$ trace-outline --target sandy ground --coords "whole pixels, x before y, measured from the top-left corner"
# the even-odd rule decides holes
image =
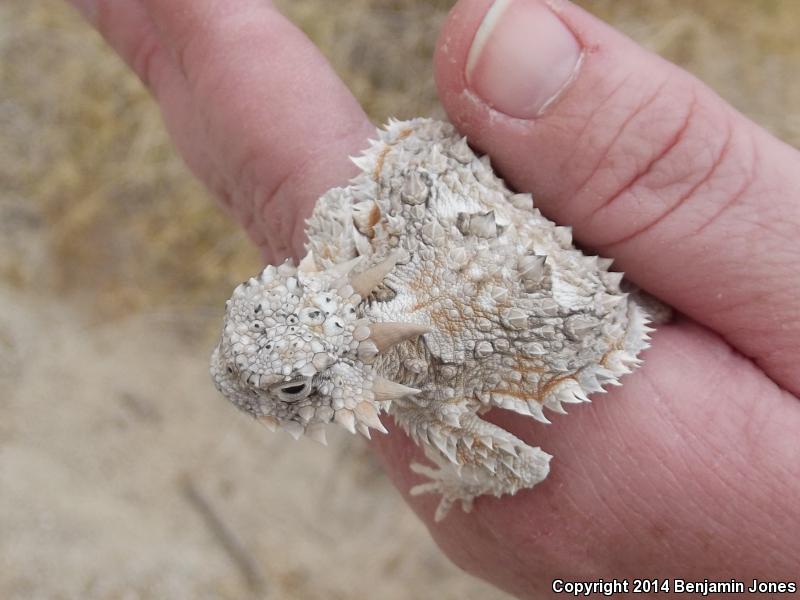
[[[0,597],[9,600],[47,598],[291,598],[314,599],[420,598],[499,599],[505,596],[463,574],[445,560],[360,442],[345,432],[332,432],[329,448],[266,431],[222,401],[209,383],[206,367],[208,348],[191,333],[205,316],[163,311],[103,324],[89,323],[83,310],[0,288],[0,411]]]
[[[223,302],[233,285],[259,268],[259,260],[240,232],[220,214],[174,154],[153,102],[96,35],[57,0],[6,0],[0,4],[0,599],[266,598],[422,598],[497,599],[507,597],[457,570],[441,555],[359,441],[342,432],[331,432],[329,449],[262,430],[218,397],[205,370]],[[735,105],[793,145],[800,146],[800,39],[796,34],[800,5],[796,0],[648,0],[592,0],[583,3],[649,47],[695,72]],[[342,0],[332,12],[329,0],[283,0],[279,4],[321,47],[376,122],[390,116],[441,115],[429,69],[437,28],[452,2],[444,0]]]

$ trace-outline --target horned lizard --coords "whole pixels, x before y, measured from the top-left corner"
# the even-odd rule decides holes
[[[320,198],[307,224],[307,256],[297,265],[268,266],[260,275],[238,286],[227,303],[223,334],[211,358],[211,373],[218,389],[235,405],[275,429],[325,442],[325,425],[332,422],[369,437],[371,428],[386,433],[378,414],[386,411],[426,453],[432,465],[411,464],[412,469],[430,480],[411,489],[412,494],[433,492],[442,495],[434,518],[441,520],[456,500],[468,512],[476,496],[512,494],[541,482],[548,475],[550,455],[480,417],[495,406],[548,423],[544,409],[564,414],[563,404],[584,402],[639,364],[638,354],[648,346],[649,317],[641,301],[620,289],[622,273],[609,271],[612,260],[584,254],[573,246],[570,228],[555,225],[535,210],[530,194],[513,194],[492,171],[488,157],[477,157],[451,124],[423,118],[389,122],[361,157],[352,159],[362,171],[345,187],[331,189]]]

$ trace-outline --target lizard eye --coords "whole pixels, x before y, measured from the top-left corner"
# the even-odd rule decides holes
[[[286,402],[293,402],[299,400],[308,396],[311,391],[311,385],[310,378],[306,378],[302,378],[287,382],[284,382],[275,386],[274,391],[280,399]]]

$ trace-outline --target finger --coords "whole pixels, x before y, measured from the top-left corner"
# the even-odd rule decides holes
[[[126,22],[128,1],[100,0],[97,6],[98,22],[103,23],[104,34],[151,88],[162,109],[167,126],[190,167],[208,185],[243,224],[269,260],[276,261],[288,255],[302,256],[304,222],[318,197],[330,187],[344,183],[356,170],[347,157],[360,151],[374,131],[362,109],[311,42],[267,1],[241,0],[223,3],[207,0],[141,1],[136,4],[149,20],[148,38],[131,31]],[[137,55],[149,56],[147,60],[134,61]],[[150,44],[151,50],[142,50],[142,44]]]
[[[501,411],[491,414],[494,422],[553,455],[549,477],[531,490],[524,490],[512,497],[480,497],[468,515],[456,504],[441,523],[431,523],[438,499],[433,496],[407,497],[440,545],[458,565],[523,598],[551,597],[549,585],[554,576],[586,581],[628,577],[726,580],[748,577],[785,579],[792,572],[794,558],[800,551],[797,498],[800,493],[800,467],[796,432],[800,424],[800,405],[716,335],[688,322],[662,327],[655,335],[643,368],[606,396],[595,396],[592,405],[575,406],[565,419],[553,414],[550,426]],[[399,489],[404,493],[425,480],[409,471],[408,462],[429,463],[397,429],[375,440]]]
[[[635,282],[720,333],[789,390],[800,394],[800,371],[795,364],[800,345],[800,214],[800,160],[798,153],[752,124],[690,75],[646,51],[570,3],[529,0],[462,0],[453,10],[443,30],[436,55],[436,72],[440,95],[449,116],[477,147],[489,153],[512,187],[533,192],[538,206],[553,219],[574,225],[576,240],[611,257]]]

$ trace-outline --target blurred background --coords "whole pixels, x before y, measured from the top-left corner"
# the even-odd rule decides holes
[[[0,5],[0,599],[105,598],[499,599],[508,597],[459,571],[442,556],[358,439],[336,431],[328,449],[263,430],[216,395],[205,367],[231,287],[261,268],[259,257],[240,231],[221,213],[175,155],[154,104],[140,84],[66,4],[56,0],[4,0]],[[585,0],[579,3],[648,47],[697,74],[740,110],[795,147],[800,147],[800,2],[795,0]],[[441,0],[339,0],[332,11],[330,0],[282,0],[278,5],[319,45],[376,123],[389,117],[440,116],[429,64],[438,29],[452,2]]]

